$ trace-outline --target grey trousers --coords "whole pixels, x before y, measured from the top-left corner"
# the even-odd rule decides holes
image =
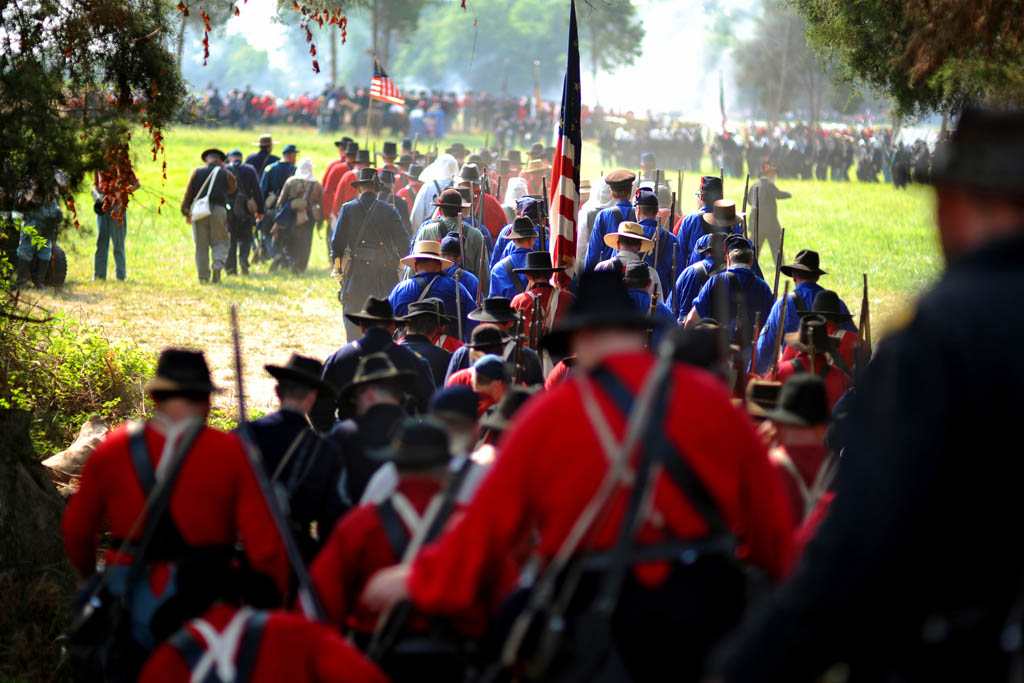
[[[195,246],[195,261],[199,279],[204,281],[210,279],[210,259],[212,254],[212,266],[214,270],[223,270],[228,251],[229,236],[226,224],[226,209],[222,206],[216,206],[209,217],[193,221],[193,234]]]

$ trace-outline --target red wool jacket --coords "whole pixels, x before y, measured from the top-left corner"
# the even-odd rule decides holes
[[[366,659],[335,631],[326,625],[308,621],[300,616],[285,612],[273,611],[264,629],[249,683],[381,683],[389,680],[373,663]],[[139,678],[139,683],[188,683],[192,673],[176,648],[166,643],[157,648],[147,662]],[[232,606],[218,603],[203,616],[220,634],[238,610]],[[187,628],[205,644],[201,634],[191,626]]]
[[[463,516],[434,544],[422,552],[412,567],[408,585],[414,605],[425,611],[445,613],[466,608],[477,600],[481,587],[492,581],[508,548],[516,547],[535,530],[539,531],[538,553],[546,560],[553,556],[603,478],[608,463],[585,414],[577,381],[564,381],[529,402],[517,418],[517,428],[504,432],[494,464]],[[742,554],[777,578],[782,576],[794,524],[790,505],[748,418],[731,405],[728,394],[710,374],[678,364],[673,370],[665,428],[669,436],[708,489],[743,546]],[[655,484],[653,502],[659,526],[650,523],[638,534],[640,543],[654,543],[671,536],[685,539],[702,537],[708,530],[705,522],[671,481],[662,473]],[[651,353],[638,352],[611,356],[604,363],[635,394],[656,360]],[[621,487],[604,524],[598,527],[585,549],[606,549],[614,543],[629,492]],[[614,404],[595,383],[593,391],[613,433],[620,439],[626,422]],[[668,565],[657,563],[636,567],[637,578],[649,585],[658,585],[666,576]]]
[[[252,568],[271,576],[284,596],[288,585],[289,567],[286,554],[247,457],[237,436],[206,427],[200,434],[182,466],[169,501],[169,513],[185,541],[191,546],[227,545],[241,539]],[[72,564],[83,577],[92,574],[95,568],[99,533],[107,521],[113,538],[125,539],[145,504],[145,498],[130,457],[128,426],[124,425],[107,434],[86,463],[79,490],[71,497],[62,519],[65,547]],[[147,423],[144,433],[149,454],[155,469],[166,438]],[[106,558],[108,563],[130,564],[130,556],[110,551]],[[135,538],[141,538],[141,527]]]

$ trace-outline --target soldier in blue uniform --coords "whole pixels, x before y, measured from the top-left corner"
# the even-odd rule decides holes
[[[414,272],[413,276],[397,284],[391,292],[388,298],[397,316],[405,316],[410,304],[430,297],[439,299],[444,302],[446,312],[455,317],[448,327],[448,334],[457,336],[462,333],[461,339],[466,338],[472,326],[468,316],[475,308],[475,299],[473,293],[447,273],[446,269],[453,265],[451,261],[442,257],[440,243],[430,240],[421,240],[416,243],[412,253],[402,259],[402,263],[407,266]]]
[[[750,241],[740,235],[730,235],[725,243],[727,270],[713,276],[706,282],[693,302],[693,306],[685,319],[685,326],[692,326],[704,318],[714,318],[724,323],[723,316],[715,309],[720,305],[717,299],[719,286],[726,289],[721,303],[728,307],[728,327],[730,340],[735,338],[737,326],[741,326],[740,346],[748,351],[753,341],[752,337],[755,318],[759,312],[761,321],[765,320],[773,303],[771,288],[752,271],[753,247]]]
[[[717,266],[711,254],[713,234],[705,234],[699,238],[694,249],[702,256],[702,260],[684,269],[677,279],[674,289],[670,297],[669,305],[680,322],[685,320],[693,304],[693,300],[698,294],[705,283],[715,274],[721,271],[724,263]]]
[[[709,231],[708,230],[702,216],[706,213],[711,212],[713,206],[716,201],[723,198],[723,188],[721,178],[714,176],[703,176],[696,196],[698,200],[698,210],[683,217],[680,222],[680,226],[676,233],[682,253],[688,257],[692,252],[698,239]]]
[[[451,356],[449,352],[435,344],[432,340],[438,329],[443,327],[450,321],[445,312],[445,305],[441,299],[430,297],[421,301],[414,301],[407,306],[407,314],[398,320],[405,325],[405,333],[398,343],[412,351],[426,361],[430,366],[435,383],[439,387],[443,387],[446,373]]]
[[[493,323],[484,331],[484,335],[473,334],[470,338],[471,342],[453,352],[446,376],[446,382],[455,373],[472,365],[471,350],[500,355],[508,361],[513,361],[516,345],[514,335],[516,323],[520,313],[511,307],[511,302],[508,298],[495,296],[484,300],[482,307],[473,312],[469,318],[478,323]],[[544,379],[543,366],[538,354],[523,342],[521,350],[525,370],[523,380],[527,386],[543,384]]]
[[[453,231],[448,233],[441,241],[441,257],[452,261],[453,265],[447,268],[445,272],[465,286],[467,290],[476,295],[480,285],[478,278],[471,272],[462,267],[461,245],[458,233]]]
[[[254,144],[259,147],[259,151],[247,156],[244,163],[252,166],[255,170],[258,178],[262,178],[263,173],[266,167],[280,160],[280,158],[272,153],[274,142],[270,133],[259,136],[258,141]]]
[[[491,270],[502,258],[507,257],[514,247],[508,235],[511,231],[513,224],[509,223],[500,230],[492,251],[490,262]],[[519,215],[530,219],[535,226],[539,225],[541,204],[534,196],[523,196],[516,201],[516,207]],[[535,251],[540,251],[539,234],[535,244]]]
[[[857,383],[845,452],[839,463],[835,500],[792,576],[767,606],[742,628],[716,668],[725,682],[813,681],[836,663],[843,662],[850,679],[917,682],[1010,680],[1019,665],[1024,548],[1016,541],[1024,531],[1024,459],[1015,456],[1024,406],[1024,356],[1006,351],[1024,336],[1024,307],[1019,306],[1024,280],[1024,116],[1018,111],[1001,112],[967,109],[946,148],[938,153],[931,181],[936,186],[939,241],[948,264],[946,272],[896,330],[890,330]]]
[[[369,296],[360,312],[345,312],[345,317],[358,327],[362,336],[353,336],[350,341],[332,354],[325,362],[322,377],[325,384],[338,394],[338,398],[320,396],[310,413],[310,421],[319,432],[329,432],[337,419],[345,420],[353,416],[355,408],[342,394],[342,390],[353,381],[361,359],[372,354],[385,353],[398,370],[412,372],[413,378],[404,402],[414,411],[424,411],[435,388],[429,365],[409,350],[395,343],[393,337],[397,324],[393,310],[387,299]]]
[[[515,219],[511,230],[507,235],[515,246],[512,251],[492,268],[490,274],[490,296],[500,296],[511,300],[518,294],[526,291],[529,284],[524,274],[515,274],[515,270],[525,267],[527,254],[535,250],[535,243],[538,233],[531,219],[521,216]]]
[[[639,261],[628,264],[625,269],[623,277],[630,298],[637,310],[649,316],[654,293],[649,291],[651,283],[650,270],[644,263]],[[662,302],[661,291],[657,291],[658,298],[653,316],[659,323],[654,327],[653,346],[657,347],[665,330],[672,329],[676,323],[676,318],[669,307]]]
[[[821,275],[828,274],[820,266],[819,254],[811,250],[801,250],[791,264],[782,265],[780,269],[783,274],[793,279],[795,285],[786,304],[786,320],[783,330],[785,334],[799,331],[800,312],[812,311],[817,294],[826,290],[816,283]],[[759,374],[765,372],[773,361],[772,355],[778,335],[782,303],[780,299],[774,303],[765,321],[758,342],[758,367],[753,370]],[[848,319],[841,324],[842,329],[852,332],[857,332],[856,326]],[[847,305],[840,300],[841,313],[849,314]],[[786,347],[784,340],[782,348]]]
[[[278,411],[250,423],[246,434],[256,445],[267,477],[287,492],[289,518],[294,536],[306,561],[311,561],[337,520],[355,503],[344,494],[342,486],[344,460],[339,446],[333,441],[322,438],[313,431],[307,417],[320,395],[331,400],[335,392],[322,379],[323,365],[316,359],[293,354],[285,366],[265,365],[265,370],[278,381],[275,390],[281,404]],[[312,522],[316,522],[316,536],[311,531]]]
[[[399,213],[389,204],[378,199],[379,183],[376,171],[370,168],[361,169],[355,185],[359,193],[358,198],[342,205],[333,233],[331,244],[331,259],[342,272],[342,306],[347,311],[351,311],[369,296],[386,296],[394,287],[398,279],[398,264],[407,242],[407,235]],[[346,317],[346,333],[349,340],[358,338],[358,328]]]
[[[411,227],[408,206],[404,199],[399,198],[394,194],[395,178],[395,172],[389,169],[384,169],[379,171],[379,177],[381,189],[378,193],[378,199],[393,206],[398,212],[401,218],[407,233],[411,236]]]
[[[593,270],[599,263],[612,257],[615,251],[605,243],[605,235],[616,231],[621,222],[635,221],[635,213],[630,199],[636,174],[626,169],[619,169],[606,175],[604,179],[616,203],[598,214],[591,232],[584,263],[584,271]]]
[[[636,192],[635,199],[635,205],[638,222],[644,228],[644,235],[654,242],[654,248],[644,256],[645,261],[657,270],[661,284],[671,287],[672,280],[671,275],[674,252],[677,265],[682,264],[686,257],[681,251],[677,238],[668,230],[659,226],[657,219],[660,205],[657,193],[649,188],[643,187]]]

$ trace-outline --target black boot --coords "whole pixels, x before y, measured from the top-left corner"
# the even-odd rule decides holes
[[[212,283],[216,284],[221,281],[221,269],[214,269],[212,272]]]
[[[31,262],[24,260],[19,257],[15,257],[16,264],[16,275],[15,288],[19,289],[27,285],[30,279],[31,269]]]
[[[48,259],[39,259],[35,266],[32,276],[33,282],[37,288],[42,289],[46,287],[46,279],[50,264]]]

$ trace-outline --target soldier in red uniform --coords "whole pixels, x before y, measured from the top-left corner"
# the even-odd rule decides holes
[[[355,185],[360,179],[360,170],[370,167],[370,158],[369,151],[360,149],[356,153],[354,159],[350,159],[353,168],[340,178],[331,201],[331,205],[334,210],[335,214],[340,213],[341,207],[348,202],[358,198],[360,191]],[[336,220],[336,216],[332,215],[332,225]]]
[[[563,267],[553,267],[550,253],[545,251],[536,251],[527,254],[524,267],[513,270],[517,274],[525,274],[528,281],[528,290],[519,294],[512,299],[511,307],[519,312],[525,321],[524,332],[528,343],[532,340],[539,339],[565,317],[575,297],[569,291],[555,288],[550,281],[553,273],[565,271]],[[539,301],[541,330],[533,330],[534,307]]]
[[[277,604],[288,588],[289,568],[285,549],[240,439],[205,425],[214,388],[202,353],[169,348],[161,353],[154,379],[145,387],[154,401],[154,416],[144,423],[134,423],[112,430],[94,451],[83,470],[80,487],[67,505],[62,522],[66,550],[72,565],[85,578],[95,573],[99,535],[107,527],[113,542],[103,558],[107,566],[106,587],[117,596],[133,591],[131,642],[118,642],[118,648],[131,662],[127,666],[137,672],[149,650],[180,626],[178,605],[189,598],[176,588],[175,576],[186,568],[198,571],[231,563],[235,544],[240,538],[251,570],[267,577],[264,603]],[[167,508],[143,557],[144,570],[138,583],[127,586],[135,558],[132,552],[144,534],[146,523],[136,524],[159,477],[175,471],[174,460],[184,458],[174,478]]]
[[[502,440],[492,470],[460,519],[410,565],[385,570],[370,580],[362,598],[378,610],[406,597],[423,612],[452,613],[474,604],[509,550],[534,533],[538,539],[536,551],[544,563],[560,552],[571,530],[579,528],[582,510],[597,501],[599,522],[584,525],[585,535],[568,551],[578,558],[614,547],[632,491],[620,469],[656,456],[664,468],[654,477],[648,509],[632,542],[653,551],[643,562],[630,554],[609,632],[612,643],[634,680],[656,680],[671,671],[676,680],[697,680],[706,655],[715,642],[737,622],[743,610],[744,575],[735,564],[736,539],[741,557],[780,579],[786,562],[794,520],[783,489],[748,419],[733,406],[723,386],[705,372],[657,358],[644,350],[645,332],[652,322],[633,307],[619,276],[614,273],[584,273],[575,307],[545,340],[552,353],[576,353],[576,377],[529,401]],[[619,453],[628,415],[637,421],[634,402],[652,406],[641,448],[629,449],[624,462]],[[592,556],[593,564],[584,563],[576,596],[581,601],[597,593],[605,575],[597,559],[609,554]],[[691,546],[700,538],[703,549],[680,554],[677,542]],[[609,651],[596,643],[587,650],[603,657]],[[673,549],[658,555],[652,549],[663,542]],[[715,539],[729,539],[717,552]],[[571,629],[574,613],[567,612]]]
[[[810,311],[797,311],[802,319],[812,313],[826,318],[828,335],[834,342],[838,351],[838,356],[845,365],[840,368],[849,375],[853,376],[859,348],[860,335],[845,328],[843,324],[852,321],[852,315],[844,310],[837,294],[829,290],[823,290],[816,295]],[[786,335],[785,341],[786,345],[781,356],[783,362],[789,361],[797,356],[797,351],[792,345],[799,342],[799,331]]]
[[[396,191],[396,197],[404,199],[407,203],[411,212],[413,206],[417,195],[423,184],[419,179],[419,175],[423,172],[424,168],[421,164],[414,163],[409,166],[408,173],[403,173],[399,175],[406,180],[403,187]]]
[[[809,314],[802,316],[798,342],[794,342],[793,346],[797,352],[793,359],[780,363],[778,370],[778,379],[784,383],[792,376],[802,373],[811,373],[821,378],[825,385],[830,411],[850,387],[852,382],[850,375],[838,366],[843,362],[838,352],[838,343],[827,332],[828,321],[821,315]]]
[[[411,561],[423,546],[431,541],[452,511],[453,501],[446,501],[443,490],[450,458],[448,436],[440,425],[410,418],[398,426],[390,447],[382,457],[395,464],[398,474],[397,489],[382,502],[365,504],[356,508],[337,525],[311,569],[311,576],[330,623],[343,632],[351,631],[355,642],[364,648],[369,644],[380,619],[380,611],[361,603],[359,597],[367,580],[380,569]],[[458,676],[444,676],[445,666],[457,666],[458,662],[441,662],[429,656],[402,655],[399,647],[382,661],[382,666],[394,680],[422,680],[426,669],[433,680],[459,680]],[[479,604],[467,606],[458,619],[459,630],[470,635],[480,635],[484,631],[486,610]],[[403,640],[413,637],[422,642],[430,633],[431,623],[422,615],[411,614],[401,630]]]
[[[323,188],[322,203],[323,217],[331,219],[331,226],[335,222],[337,214],[340,209],[340,204],[334,204],[334,197],[343,177],[353,168],[353,161],[358,150],[358,144],[347,137],[335,142],[339,150],[340,158],[331,162],[326,171],[322,184]]]

